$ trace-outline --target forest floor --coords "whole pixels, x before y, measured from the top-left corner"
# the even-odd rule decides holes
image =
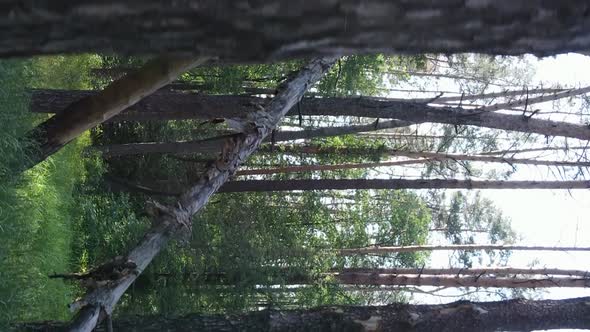
[[[17,177],[9,176],[11,168],[24,160],[23,151],[26,144],[19,139],[25,132],[44,119],[44,115],[33,115],[28,112],[28,88],[90,89],[88,68],[100,65],[100,58],[91,54],[72,57],[53,56],[26,60],[0,60],[0,175],[3,179],[0,183],[0,325],[17,320],[65,319],[70,315],[67,308],[76,289],[60,280],[47,278],[49,274],[70,271],[75,259],[71,253],[73,233],[72,223],[76,213],[75,198],[77,184],[88,175],[81,154],[82,150],[90,144],[89,134],[84,135],[41,164]]]

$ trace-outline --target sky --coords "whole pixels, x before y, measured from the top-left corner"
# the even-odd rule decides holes
[[[483,196],[491,199],[512,221],[512,226],[522,237],[522,241],[516,244],[554,246],[590,246],[590,190],[482,190]],[[590,57],[577,54],[566,54],[539,60],[532,56],[527,59],[536,67],[533,85],[542,84],[549,87],[553,83],[574,87],[590,85]],[[526,267],[535,260],[539,261],[538,267],[590,270],[590,252],[526,252],[514,252],[508,265],[514,267]],[[541,294],[542,298],[557,299],[584,296],[590,296],[590,289],[552,288]],[[519,166],[517,171],[510,180],[521,180],[535,178],[555,179],[537,167]],[[448,253],[439,252],[432,255],[431,262],[432,267],[448,267]],[[457,298],[434,298],[430,296],[416,296],[414,301],[426,303],[455,301]],[[549,103],[541,106],[542,110],[550,110],[553,106]],[[447,86],[452,91],[458,90]]]
[[[555,246],[590,246],[590,192],[586,190],[574,190],[570,191],[560,190],[486,190],[483,194],[493,200],[511,219],[513,227],[524,237],[522,243]],[[545,82],[557,82],[570,86],[583,86],[590,85],[590,57],[577,54],[567,54],[536,61],[536,73],[535,80]],[[570,269],[590,270],[590,252],[562,252],[556,253],[540,252],[516,253],[511,261],[513,265],[524,265],[536,258],[540,261],[542,266]],[[550,290],[542,297],[554,299],[583,296],[590,296],[590,289],[577,289],[555,288]],[[525,178],[535,171],[525,169],[519,172],[514,179]]]

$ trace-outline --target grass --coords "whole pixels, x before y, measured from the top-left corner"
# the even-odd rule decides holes
[[[90,144],[89,134],[85,134],[45,161],[18,177],[3,180],[0,184],[0,326],[15,321],[54,319],[68,319],[67,306],[76,290],[60,280],[48,279],[49,273],[70,271],[75,257],[71,257],[72,222],[76,207],[72,205],[75,186],[87,176],[80,151]],[[22,152],[27,143],[20,140],[21,135],[43,120],[43,116],[29,115],[27,88],[90,89],[88,69],[100,65],[99,58],[90,54],[72,57],[57,56],[25,60],[0,60],[0,175],[9,174],[9,168],[23,161]]]

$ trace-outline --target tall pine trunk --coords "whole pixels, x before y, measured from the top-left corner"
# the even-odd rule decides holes
[[[343,190],[376,189],[586,189],[590,188],[590,181],[494,181],[430,179],[408,180],[410,179],[317,179],[315,180],[252,180],[234,181],[226,183],[220,190],[220,192],[260,192],[306,190]]]
[[[454,244],[452,245],[418,245],[410,246],[388,247],[377,246],[371,247],[344,249],[338,250],[341,255],[372,254],[402,253],[409,252],[429,251],[452,250],[498,250],[521,251],[551,251],[555,252],[576,251],[590,251],[590,247],[562,247],[540,246],[511,245],[493,244]]]
[[[162,153],[180,154],[201,153],[205,154],[218,152],[223,146],[226,136],[221,136],[202,140],[179,142],[157,142],[135,143],[103,145],[94,147],[96,150],[100,151],[105,158],[128,155]],[[279,142],[345,135],[382,129],[387,129],[403,127],[410,125],[407,121],[390,120],[388,121],[382,121],[364,125],[356,125],[336,127],[329,127],[297,131],[278,131],[264,141],[266,142]]]
[[[547,276],[551,275],[568,276],[579,276],[585,278],[590,278],[590,272],[583,270],[571,270],[551,268],[525,268],[503,267],[491,267],[487,268],[348,268],[340,270],[336,269],[332,272],[351,273],[372,273],[398,275],[459,275],[482,276],[486,275],[501,276],[528,275],[536,275]]]
[[[266,168],[242,170],[237,172],[236,175],[255,175],[272,174],[323,171],[333,171],[349,169],[359,169],[400,166],[416,164],[426,164],[432,162],[451,161],[474,161],[496,163],[505,163],[510,165],[521,164],[527,165],[546,166],[579,167],[590,167],[590,162],[573,162],[554,160],[540,160],[521,158],[498,157],[492,156],[475,156],[459,154],[450,154],[430,152],[420,152],[392,151],[387,155],[406,157],[415,159],[382,162],[347,164],[318,165],[283,166],[274,168]]]
[[[539,134],[547,136],[560,136],[590,140],[590,127],[581,124],[553,121],[519,115],[496,113],[492,111],[508,107],[530,105],[535,102],[543,102],[560,98],[566,98],[572,95],[588,92],[590,88],[564,90],[555,94],[519,100],[504,104],[487,106],[483,109],[465,109],[457,107],[439,107],[429,106],[422,102],[418,102],[377,98],[306,98],[296,107],[290,111],[287,115],[311,115],[368,117],[386,119],[396,119],[416,123],[430,122],[457,125],[470,125],[489,128]],[[152,96],[120,115],[118,120],[165,120],[199,118],[206,119],[242,116],[257,109],[258,105],[264,105],[271,99],[256,97],[232,96],[210,96],[186,93],[161,92]],[[36,112],[57,112],[65,105],[84,96],[88,96],[90,92],[35,90],[33,94],[31,109]]]
[[[590,329],[590,297],[559,300],[541,300],[537,301],[521,299],[492,302],[477,302],[461,301],[447,304],[429,305],[416,305],[396,303],[385,306],[340,306],[291,311],[281,310],[273,310],[257,311],[242,315],[213,315],[209,316],[194,314],[175,318],[159,316],[136,317],[113,321],[113,326],[116,331],[140,331],[144,332],[167,331],[209,331],[213,332],[230,331],[267,331],[271,332],[294,331],[343,331],[448,332],[462,332],[523,331],[557,329]],[[21,324],[19,328],[26,331],[62,331],[65,324],[57,322],[42,322],[38,323]],[[105,331],[99,327],[98,331]]]
[[[221,186],[218,192],[264,192],[320,190],[339,190],[400,189],[586,189],[590,188],[590,181],[512,181],[490,180],[458,180],[436,179],[317,179],[313,180],[252,180],[230,181]],[[188,184],[178,181],[169,180],[138,184],[124,179],[109,177],[108,181],[125,190],[145,193],[151,195],[177,196],[187,188]]]
[[[157,0],[128,1],[124,2],[114,0],[36,1],[26,5],[17,0],[9,0],[2,3],[3,15],[0,19],[0,57],[82,52],[136,54],[170,53],[215,56],[225,61],[246,62],[264,62],[286,58],[367,53],[451,53],[474,52],[511,55],[529,53],[541,55],[581,51],[586,52],[590,47],[588,17],[589,3],[571,0],[552,1],[532,0],[461,1],[449,0],[421,2],[394,0],[352,0],[341,2],[327,0],[286,2],[275,0],[256,2],[241,0],[190,0],[179,2],[169,2]]]

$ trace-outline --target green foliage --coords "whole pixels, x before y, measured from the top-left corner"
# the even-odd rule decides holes
[[[474,78],[471,80],[456,80],[462,92],[473,94],[482,93],[492,84],[501,86],[505,88],[514,87],[520,87],[529,85],[534,74],[532,70],[532,67],[524,57],[513,57],[493,56],[481,54],[460,54],[448,56],[449,65],[450,67],[449,72],[453,74]]]
[[[428,256],[422,253],[408,253],[373,256],[342,257],[333,249],[362,247],[376,244],[389,246],[425,244],[432,221],[424,200],[411,191],[380,191],[219,194],[194,219],[193,233],[188,245],[174,242],[155,259],[123,298],[118,308],[117,314],[182,314],[192,312],[221,313],[256,310],[261,307],[296,308],[338,304],[356,304],[404,298],[396,292],[376,296],[349,291],[334,282],[325,272],[344,267],[414,267],[423,265]],[[113,175],[132,181],[174,180],[180,183],[192,182],[197,176],[204,163],[182,161],[170,156],[146,156],[119,158],[103,161],[99,156],[82,152],[90,143],[101,144],[199,139],[217,134],[219,129],[200,125],[195,121],[157,122],[106,124],[77,140],[23,176],[0,184],[0,319],[5,320],[67,319],[66,303],[82,291],[75,286],[47,278],[53,272],[83,271],[134,246],[151,223],[144,211],[145,195],[119,192],[103,180],[103,175]],[[17,140],[21,134],[44,118],[28,115],[25,87],[45,88],[86,89],[104,85],[109,79],[88,79],[88,69],[103,66],[124,69],[140,65],[146,59],[82,55],[71,57],[48,57],[24,61],[0,62],[0,79],[6,88],[0,94],[5,101],[0,126],[0,148],[5,157],[0,162],[0,176],[22,160],[20,152],[27,143]],[[312,92],[322,95],[377,95],[383,87],[403,77],[386,75],[389,71],[425,66],[425,57],[403,58],[378,56],[351,56],[342,60]],[[202,67],[183,75],[182,81],[199,85],[209,93],[244,93],[248,87],[274,88],[300,66],[302,62],[293,61],[274,65]],[[394,147],[391,142],[348,136],[312,140],[310,144],[333,152],[304,155],[274,154],[257,154],[251,162],[261,165],[306,165],[380,161],[385,148]],[[452,198],[447,215],[436,215],[435,222],[447,225],[449,240],[459,243],[474,241],[459,234],[466,223],[489,228],[491,241],[506,241],[514,237],[507,220],[488,202],[476,197],[473,202],[458,195]],[[267,176],[274,179],[309,178],[370,177],[370,169],[351,170]],[[447,151],[456,147],[452,139],[438,147]],[[305,125],[322,125],[332,120],[323,118]],[[450,136],[455,128],[447,127],[445,135]],[[352,123],[354,119],[345,119],[337,124]]]
[[[297,60],[272,64],[248,65],[214,66],[206,66],[195,68],[181,77],[181,81],[187,82],[195,84],[205,91],[210,94],[237,94],[245,92],[244,88],[263,88],[274,89],[291,73],[296,70],[302,65],[303,61]]]
[[[80,157],[82,149],[89,144],[88,136],[81,137],[44,162],[26,172],[21,176],[6,178],[7,174],[25,160],[23,153],[28,143],[19,138],[37,123],[43,120],[43,116],[34,116],[28,113],[28,98],[26,89],[30,87],[85,88],[89,80],[83,76],[88,66],[97,59],[91,56],[71,57],[46,57],[29,60],[0,60],[0,98],[2,102],[0,108],[0,150],[2,154],[0,161],[0,176],[3,180],[0,186],[0,325],[16,320],[66,319],[70,316],[66,305],[72,298],[74,289],[60,281],[47,278],[49,274],[70,270],[70,245],[72,234],[70,216],[75,207],[72,203],[72,193],[76,182],[86,176]]]
[[[340,248],[347,248],[364,247],[372,245],[389,246],[417,245],[426,243],[431,219],[431,215],[421,198],[412,192],[399,190],[379,190],[377,191],[359,191],[351,198],[358,203],[344,207],[346,214],[346,223],[342,223],[334,240]],[[336,265],[342,267],[406,267],[421,266],[428,256],[423,252],[416,252],[379,256],[354,256],[345,258],[341,257],[336,257]]]
[[[73,244],[75,256],[80,258],[80,270],[84,271],[87,267],[99,264],[133,247],[138,241],[149,225],[149,221],[146,217],[138,216],[134,213],[137,209],[126,194],[103,193],[99,194],[84,193],[84,195],[77,196],[76,203],[78,207],[73,224],[77,236]]]
[[[376,55],[355,55],[343,57],[325,76],[319,83],[317,87],[317,92],[322,95],[327,96],[353,96],[357,95],[372,96],[381,95],[385,87],[394,84],[401,78],[397,75],[390,75],[391,72],[407,69],[409,67],[420,67],[423,62],[423,57],[400,57],[378,54]]]
[[[450,197],[448,205],[444,203],[445,197],[441,197],[442,201],[435,208],[433,227],[442,230],[445,237],[453,244],[495,243],[502,244],[512,244],[517,238],[517,234],[511,227],[510,220],[503,215],[501,211],[489,199],[482,197],[479,191],[472,194],[468,194],[458,191]],[[490,250],[484,258],[479,251],[459,251],[456,258],[463,266],[472,267],[474,258],[478,259],[480,264],[493,264],[497,259],[501,262],[506,261],[510,253],[506,252],[496,253]]]
[[[174,245],[168,248],[151,264],[119,306],[120,314],[211,312],[238,312],[257,308],[262,302],[271,307],[312,306],[321,304],[360,303],[362,299],[347,292],[321,275],[332,268],[348,266],[376,266],[380,263],[398,266],[418,266],[426,256],[415,254],[405,254],[392,257],[361,259],[351,262],[325,249],[365,246],[377,242],[405,244],[424,243],[429,223],[429,215],[418,197],[409,193],[383,192],[366,195],[360,193],[353,201],[336,192],[306,192],[292,194],[274,193],[223,194],[216,196],[194,220],[192,237],[189,247]],[[80,220],[85,240],[77,251],[88,251],[124,252],[126,240],[134,243],[132,236],[144,222],[139,220],[142,213],[141,202],[146,198],[141,195],[117,196],[95,192],[83,207],[84,212]],[[275,65],[207,67],[198,68],[183,76],[183,80],[206,88],[209,93],[242,93],[244,87],[273,88],[301,64],[293,62]],[[105,125],[93,132],[94,142],[101,144],[132,142],[184,140],[214,134],[209,126],[192,131],[196,123],[171,121],[167,123],[126,123]],[[338,153],[298,156],[281,153],[255,155],[249,163],[262,165],[317,164],[379,160],[385,146],[382,140],[366,140],[352,135],[311,141],[321,148],[372,150],[372,155]],[[178,160],[169,156],[143,156],[127,158],[116,158],[108,161],[108,173],[133,181],[161,179],[189,182],[203,165]],[[335,84],[339,94],[374,93],[383,82],[376,73],[388,69],[390,58],[378,57],[350,57],[343,61],[341,73],[332,73],[316,88],[315,93],[332,95],[331,84]],[[322,178],[368,176],[368,170],[322,172]],[[271,175],[273,179],[308,178],[315,175],[303,173],[290,175]],[[290,285],[302,279],[311,284],[291,292]],[[92,264],[97,258],[84,253],[85,260]],[[121,237],[111,235],[114,226]],[[92,226],[102,222],[104,226]],[[96,237],[102,240],[89,240]]]

